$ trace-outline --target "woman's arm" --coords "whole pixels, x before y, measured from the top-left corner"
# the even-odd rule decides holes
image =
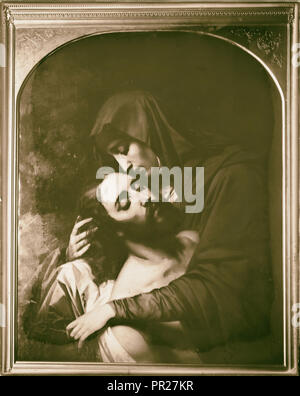
[[[199,346],[210,347],[225,341],[235,335],[246,334],[250,331],[252,336],[263,331],[270,301],[268,290],[268,274],[266,218],[263,184],[260,175],[244,166],[235,166],[221,171],[215,178],[207,194],[206,208],[202,215],[200,227],[200,243],[187,273],[165,287],[133,297],[113,301],[107,305],[95,308],[91,313],[82,316],[68,326],[72,331],[71,335],[83,342],[91,333],[104,327],[110,318],[132,320],[171,321],[182,320],[193,330]]]
[[[219,332],[219,339],[225,338],[233,331],[241,331],[266,311],[266,307],[262,307],[262,298],[264,298],[264,289],[267,290],[267,269],[268,265],[267,252],[268,243],[265,194],[265,187],[262,179],[258,172],[245,165],[235,165],[220,171],[213,181],[207,193],[205,208],[202,214],[200,229],[200,242],[187,273],[167,286],[153,291],[130,298],[113,301],[117,319],[166,321],[183,320],[187,322],[200,322],[202,330],[216,329],[215,336]]]

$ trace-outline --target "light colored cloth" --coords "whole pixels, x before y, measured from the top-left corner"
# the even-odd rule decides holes
[[[75,311],[79,311],[79,307],[76,307],[79,297],[81,306],[83,307],[84,312],[88,312],[92,310],[97,302],[104,304],[110,301],[112,291],[115,281],[113,280],[109,280],[97,286],[94,280],[90,266],[85,260],[80,259],[65,264],[61,266],[57,278],[58,283],[65,286],[64,289],[67,290],[69,296],[75,307]],[[98,337],[98,346],[99,348],[96,355],[100,361],[107,363],[133,363],[135,361],[122,346],[113,334],[112,329],[108,326]],[[55,300],[50,303],[55,303]]]
[[[109,300],[114,283],[115,282],[111,280],[104,282],[99,286],[96,285],[90,266],[84,259],[79,259],[72,262],[67,263],[61,266],[56,280],[61,284],[65,285],[65,288],[68,292],[73,303],[76,304],[75,296],[79,296],[84,312],[88,312],[92,310],[97,302],[100,302],[104,304]]]
[[[110,326],[98,337],[98,344],[99,348],[98,352],[98,356],[103,362],[108,363],[134,363],[136,362],[122,346],[114,335]]]

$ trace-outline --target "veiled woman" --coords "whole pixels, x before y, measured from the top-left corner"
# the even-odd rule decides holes
[[[153,96],[147,92],[132,91],[117,94],[109,98],[101,108],[91,135],[96,152],[102,158],[114,158],[125,170],[129,167],[143,167],[148,170],[154,166],[203,166],[205,170],[205,198],[203,212],[185,215],[186,229],[198,230],[200,242],[185,274],[164,287],[132,297],[113,301],[79,318],[68,327],[75,338],[83,340],[87,335],[117,320],[118,325],[112,327],[113,334],[127,351],[134,361],[143,361],[150,355],[154,345],[161,345],[161,350],[176,348],[196,350],[199,356],[203,352],[230,342],[255,340],[268,334],[270,305],[272,298],[272,284],[270,278],[269,247],[265,169],[260,155],[246,150],[237,144],[228,143],[220,137],[202,133],[199,124],[199,137],[197,146],[191,144],[170,126]],[[88,242],[77,224],[71,236],[67,254],[70,260],[79,257],[83,249],[88,249]],[[180,322],[181,326],[173,331],[163,330],[166,322]],[[108,123],[118,133],[109,133]],[[116,361],[112,355],[111,362]]]

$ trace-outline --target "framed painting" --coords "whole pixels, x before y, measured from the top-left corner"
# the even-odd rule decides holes
[[[212,374],[269,375],[297,375],[299,312],[299,193],[298,160],[299,134],[298,112],[299,20],[297,3],[203,3],[199,2],[125,3],[12,3],[2,3],[2,79],[3,83],[2,130],[2,307],[2,371],[4,375],[35,374],[107,375],[112,374],[208,375]]]

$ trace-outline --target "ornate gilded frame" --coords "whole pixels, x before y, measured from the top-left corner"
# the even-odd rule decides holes
[[[2,152],[3,156],[2,260],[3,276],[3,304],[5,308],[5,320],[2,331],[2,373],[7,374],[130,374],[147,375],[151,374],[182,375],[220,374],[263,375],[296,375],[298,354],[298,330],[292,326],[292,306],[299,301],[299,210],[298,141],[299,135],[298,112],[298,69],[292,66],[292,46],[299,42],[298,29],[298,5],[294,3],[189,3],[185,2],[141,3],[91,3],[87,4],[71,3],[27,3],[17,2],[2,4],[2,36],[6,51],[6,62],[3,70],[4,76]],[[286,26],[288,33],[287,54],[287,94],[283,96],[283,111],[286,116],[283,125],[283,212],[284,225],[283,229],[285,308],[285,364],[281,367],[219,367],[148,365],[110,365],[91,363],[25,362],[15,361],[16,322],[15,317],[17,300],[16,296],[17,266],[17,207],[18,185],[17,171],[18,167],[16,117],[17,96],[23,82],[30,71],[42,58],[59,46],[83,36],[118,31],[136,31],[188,29],[192,27],[199,26],[208,32],[212,25],[227,25],[239,27],[247,25],[282,24]],[[258,47],[257,54],[239,45],[238,34],[246,36],[249,41],[262,39],[241,28],[236,35],[236,44],[253,55],[265,66],[280,89],[280,83],[276,77],[276,68],[280,67],[281,58],[276,55],[276,41],[270,52],[263,42]],[[211,29],[209,34],[216,34]]]

